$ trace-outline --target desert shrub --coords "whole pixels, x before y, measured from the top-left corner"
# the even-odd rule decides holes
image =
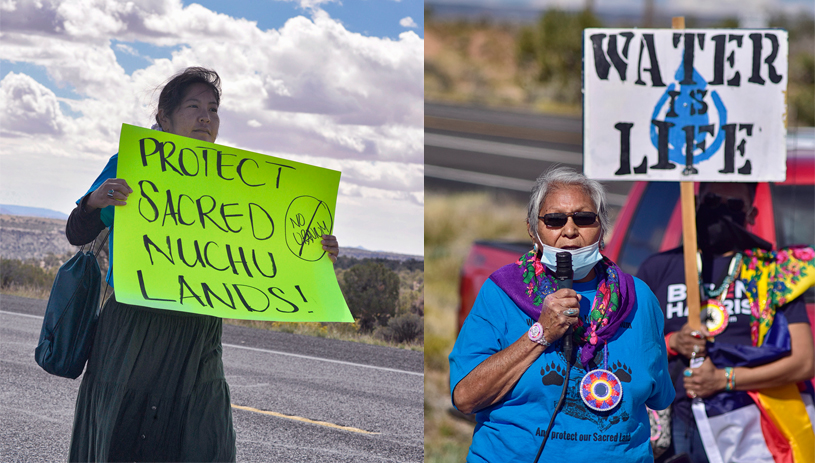
[[[398,343],[409,343],[414,341],[423,339],[424,327],[424,321],[422,317],[413,313],[406,313],[393,318],[389,320],[387,326],[378,328],[376,334],[386,341]]]
[[[50,288],[55,277],[56,271],[55,269],[48,271],[34,264],[12,259],[0,259],[0,287],[4,288],[15,287]]]
[[[372,332],[377,325],[384,325],[396,312],[399,300],[399,278],[397,274],[383,265],[382,263],[369,260],[355,266],[342,273],[341,289],[348,305],[362,332]]]
[[[424,315],[424,294],[422,291],[422,293],[419,297],[411,306],[411,312],[423,317]]]
[[[579,103],[582,97],[580,76],[582,72],[582,31],[586,28],[601,26],[600,20],[590,11],[572,12],[556,9],[550,9],[543,14],[535,26],[526,26],[519,32],[516,47],[516,54],[521,65],[537,71],[537,80],[542,83],[552,85],[556,90],[553,96],[557,100],[569,103]]]

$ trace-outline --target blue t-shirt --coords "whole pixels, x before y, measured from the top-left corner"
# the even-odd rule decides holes
[[[106,276],[106,280],[109,286],[113,287],[113,232],[113,224],[115,212],[115,206],[107,206],[101,210],[100,214],[102,222],[110,229],[108,238],[109,250],[109,262],[108,271]],[[94,191],[106,180],[110,178],[116,178],[117,169],[118,153],[112,156],[103,170],[83,197],[79,198],[76,202],[77,206],[86,195]]]
[[[655,409],[664,409],[670,405],[674,397],[674,390],[668,371],[666,348],[662,337],[663,319],[657,300],[645,284],[635,277],[637,303],[608,345],[608,369],[618,377],[623,387],[621,403],[609,412],[596,412],[585,405],[579,395],[578,386],[586,372],[578,360],[572,369],[565,404],[557,416],[540,461],[545,461],[554,456],[574,462],[583,461],[596,463],[598,459],[613,457],[626,462],[653,461],[650,439],[650,424],[645,405]],[[477,421],[467,462],[533,461],[561,393],[567,363],[557,342],[536,360],[501,401],[476,413]],[[474,305],[463,326],[450,355],[450,383],[452,391],[461,380],[488,357],[506,348],[524,335],[535,321],[522,312],[492,280],[487,280],[481,289]],[[598,284],[597,279],[586,283],[574,283],[574,288],[581,296],[581,315],[585,321]],[[602,368],[602,349],[593,360]]]

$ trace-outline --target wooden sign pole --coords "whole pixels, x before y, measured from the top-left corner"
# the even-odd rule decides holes
[[[697,261],[697,239],[695,215],[694,182],[690,181],[680,182],[683,235],[684,264],[687,293],[688,323],[692,329],[697,330],[701,327],[700,308],[700,289],[698,284]],[[672,17],[672,29],[685,29],[685,17]]]
[[[688,324],[692,329],[697,330],[701,327],[700,308],[700,292],[697,268],[697,240],[694,201],[694,182],[681,182],[680,186],[681,190],[684,258],[685,277],[687,290]]]

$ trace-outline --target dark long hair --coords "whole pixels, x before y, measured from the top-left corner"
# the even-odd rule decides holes
[[[158,111],[163,110],[165,115],[170,116],[177,110],[184,98],[190,86],[197,83],[202,83],[210,87],[215,96],[216,102],[219,106],[220,102],[221,91],[219,75],[215,71],[201,67],[188,67],[183,71],[170,78],[161,91],[155,118],[160,127]]]

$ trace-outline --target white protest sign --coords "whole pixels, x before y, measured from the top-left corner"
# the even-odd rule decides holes
[[[716,181],[720,182],[783,181],[786,177],[786,93],[788,77],[788,36],[786,31],[771,29],[752,30],[744,29],[586,29],[583,36],[584,128],[584,173],[592,179],[606,180]]]

